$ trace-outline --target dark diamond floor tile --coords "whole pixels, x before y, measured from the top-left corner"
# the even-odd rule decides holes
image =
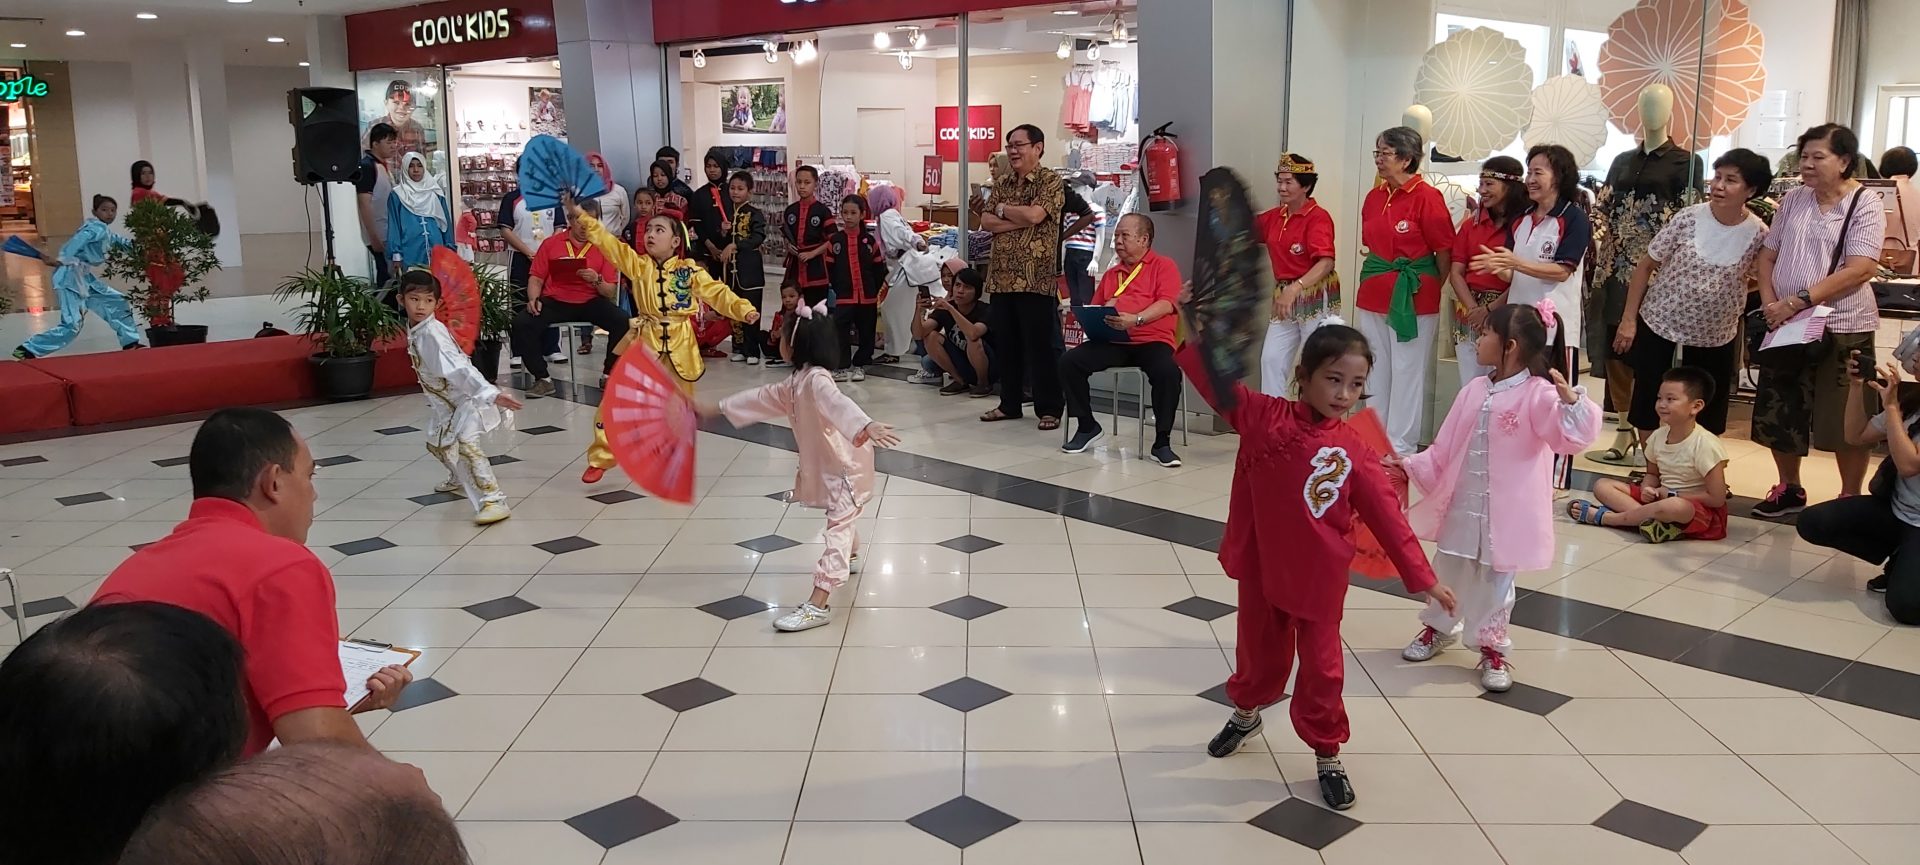
[[[406,434],[420,431],[415,427],[403,425],[399,426],[379,429],[375,430],[376,433],[387,436],[393,436]]]
[[[1510,623],[1568,637],[1578,637],[1619,613],[1613,608],[1548,593],[1534,593],[1516,600],[1510,619]]]
[[[966,595],[932,606],[933,609],[964,620],[971,620],[1006,609],[1005,605],[971,595]]]
[[[1011,696],[1010,692],[970,677],[963,677],[920,693],[920,695],[962,712],[969,712]]]
[[[176,457],[153,460],[153,464],[160,467],[175,467],[190,464],[190,457],[184,456]],[[16,464],[14,461],[3,461],[0,465],[11,465]],[[41,461],[45,460],[41,458],[36,457],[27,459]]]
[[[633,796],[566,820],[567,825],[604,848],[611,849],[678,823],[678,818],[644,798]]]
[[[76,605],[68,598],[64,596],[25,602],[22,606],[22,612],[29,619],[40,616],[61,613],[77,609]],[[12,605],[0,606],[9,621],[13,616],[13,609]]]
[[[350,455],[338,455],[315,460],[315,466],[326,467],[361,462],[360,458]]]
[[[507,455],[495,455],[489,457],[489,461],[490,465],[495,466],[507,465],[517,463],[523,461],[519,458]]]
[[[380,537],[371,537],[332,545],[332,549],[349,557],[393,548],[399,545]]]
[[[1847,660],[1719,631],[1676,659],[1677,663],[1805,693],[1818,693],[1844,671],[1850,664]]]
[[[792,490],[788,490],[767,494],[765,498],[785,503],[791,501]]]
[[[1087,498],[1067,503],[1061,508],[1062,515],[1105,526],[1122,526],[1144,520],[1159,518],[1170,513],[1157,507],[1097,494],[1089,494]]]
[[[629,490],[616,490],[588,496],[588,498],[605,505],[613,505],[645,498],[642,494]]]
[[[1594,821],[1592,825],[1638,841],[1678,853],[1708,828],[1704,823],[1630,800],[1624,800]]]
[[[1573,699],[1567,695],[1515,681],[1509,691],[1503,693],[1487,692],[1481,693],[1479,698],[1543,716],[1547,715]]]
[[[909,818],[908,823],[918,829],[957,847],[963,849],[1018,824],[1020,820],[982,802],[963,795]]]
[[[735,695],[732,691],[704,679],[696,677],[646,693],[643,695],[676,712],[684,712],[722,700]]]
[[[939,543],[938,545],[950,549],[967,554],[979,552],[1001,546],[1000,542],[995,541],[975,535],[969,534],[950,539]]]
[[[466,501],[466,496],[454,493],[435,492],[428,494],[408,498],[408,500],[423,507],[436,505],[459,501]]]
[[[1311,849],[1320,850],[1364,825],[1359,821],[1295,797],[1290,797],[1248,821],[1253,826]]]
[[[729,621],[766,612],[771,606],[765,602],[743,595],[738,595],[695,607],[699,610]]]
[[[435,679],[429,677],[415,680],[406,687],[390,710],[398,712],[423,706],[460,695]]]
[[[1234,612],[1237,607],[1206,598],[1195,596],[1168,605],[1163,609],[1205,621],[1212,621]]]
[[[521,430],[528,435],[540,436],[563,432],[564,428],[548,425],[544,425]]]
[[[1196,695],[1201,698],[1211,701],[1230,709],[1238,708],[1227,695],[1226,684],[1224,682]],[[1289,695],[1283,694],[1279,700],[1260,708],[1264,710],[1285,701]]]
[[[540,607],[517,596],[507,596],[462,607],[467,612],[486,621],[492,621],[509,617],[540,609]]]
[[[762,554],[767,554],[794,547],[800,546],[800,542],[775,534],[771,534],[739,542],[737,546]]]
[[[599,546],[599,543],[577,536],[569,536],[539,543],[533,546],[552,555],[562,555]]]
[[[92,492],[55,498],[57,502],[64,506],[73,506],[113,500],[114,497],[103,492]]]
[[[1664,660],[1671,660],[1698,646],[1716,632],[1712,630],[1631,612],[1623,612],[1582,634],[1582,639],[1609,647]]]
[[[1819,696],[1920,720],[1920,676],[1909,672],[1861,663],[1853,663],[1820,690]]]

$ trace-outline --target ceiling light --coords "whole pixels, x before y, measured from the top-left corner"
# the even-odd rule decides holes
[[[1112,29],[1113,40],[1115,44],[1126,44],[1130,38],[1129,30],[1123,18],[1116,17]]]
[[[244,4],[251,3],[253,0],[227,0],[228,3],[235,4]]]
[[[268,36],[266,42],[273,44],[281,44],[286,42],[286,38],[275,36]]]
[[[891,47],[891,35],[885,31],[877,31],[873,37],[873,45],[876,50],[885,50]]]
[[[913,69],[914,63],[914,57],[905,50],[898,52],[898,62],[903,70],[909,70]]]
[[[84,30],[76,29],[70,29],[65,31],[65,35],[71,37],[84,37],[86,34]]]
[[[707,58],[702,49],[696,49],[693,54],[692,61],[695,68],[705,68],[707,64]]]
[[[306,61],[300,61],[298,64],[299,67],[310,67],[310,62]]]
[[[1074,48],[1074,39],[1070,36],[1063,36],[1056,51],[1057,59],[1066,60],[1071,58]]]
[[[1091,44],[1087,52],[1087,56],[1089,60],[1098,60],[1100,56],[1100,46],[1098,42]]]
[[[909,29],[909,43],[914,50],[923,50],[927,48],[929,41],[927,34],[917,26]]]
[[[814,60],[817,56],[817,50],[812,40],[805,40],[795,45],[790,52],[796,65],[804,65]]]
[[[10,47],[16,49],[24,49],[28,47],[26,43],[11,43]]]
[[[155,20],[158,18],[157,14],[146,12],[136,13],[136,18],[142,20]]]
[[[772,64],[777,63],[779,59],[779,49],[776,43],[769,41],[763,43],[763,50],[765,59],[767,63]]]
[[[1058,16],[1076,16],[1080,14],[1078,10],[1068,9],[1063,10],[1054,10],[1051,14]]]

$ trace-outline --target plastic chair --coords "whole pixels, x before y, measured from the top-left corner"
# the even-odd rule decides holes
[[[1136,367],[1114,367],[1104,371],[1112,377],[1111,399],[1112,429],[1117,432],[1120,419],[1120,399],[1123,394],[1121,373],[1133,373],[1135,385],[1136,425],[1136,458],[1148,458],[1144,445],[1147,416],[1151,408],[1150,383],[1142,370]],[[1183,447],[1189,444],[1186,385],[1182,381],[1178,408],[1179,420]],[[1070,440],[1070,423],[1063,422],[1061,426],[1063,446]]]
[[[0,568],[0,581],[4,581],[8,587],[14,622],[19,642],[24,642],[27,636],[26,632],[24,607],[16,584],[13,577],[13,573],[10,569]]]
[[[567,322],[549,325],[550,329],[559,329],[563,332],[561,342],[564,354],[567,358],[568,377],[570,385],[577,390],[577,375],[575,368],[579,365],[577,351],[577,337],[576,328],[578,323]],[[549,362],[549,374],[551,375],[554,364]]]

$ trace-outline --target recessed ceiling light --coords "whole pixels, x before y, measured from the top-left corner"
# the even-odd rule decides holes
[[[251,3],[253,0],[227,0],[227,2],[234,4],[242,4]]]
[[[26,43],[19,43],[11,43],[10,47],[16,49],[24,49],[28,47]]]
[[[1051,14],[1058,16],[1076,16],[1080,14],[1078,10],[1068,9],[1063,10],[1054,10]]]
[[[65,35],[71,37],[84,37],[86,34],[84,30],[76,29],[70,29],[65,31]]]
[[[142,20],[155,20],[159,17],[156,14],[147,12],[136,13],[136,18]]]
[[[298,64],[299,67],[309,67],[310,63],[307,61],[300,61]]]
[[[273,44],[280,44],[286,42],[286,38],[275,36],[269,36],[266,41]]]

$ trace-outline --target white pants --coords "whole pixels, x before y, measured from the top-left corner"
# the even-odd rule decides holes
[[[477,512],[487,504],[502,503],[506,498],[491,470],[490,460],[475,439],[455,439],[440,445],[430,438],[426,445],[427,450],[449,469],[451,481],[458,483]]]
[[[906,357],[911,354],[913,347],[911,327],[916,305],[917,289],[903,283],[891,286],[886,298],[880,305],[880,314],[884,324],[886,353]]]
[[[827,489],[826,527],[823,536],[825,547],[814,571],[814,588],[831,593],[844,585],[849,578],[851,557],[859,545],[856,523],[864,509],[857,499],[854,482],[849,478],[842,476],[829,478],[826,483]]]
[[[1510,651],[1509,620],[1515,598],[1515,573],[1497,571],[1472,559],[1437,552],[1432,563],[1441,583],[1456,594],[1456,615],[1449,615],[1437,602],[1429,600],[1419,618],[1422,623],[1443,635],[1459,635],[1463,646],[1471,649],[1490,648],[1504,655]]]
[[[1475,342],[1470,341],[1456,344],[1456,357],[1459,373],[1461,389],[1465,389],[1466,385],[1476,378],[1489,375],[1492,371],[1492,367],[1480,365],[1477,360],[1477,347]]]
[[[1417,317],[1417,334],[1412,341],[1399,342],[1385,314],[1362,310],[1355,313],[1356,327],[1368,339],[1376,361],[1366,383],[1371,396],[1367,403],[1379,413],[1393,447],[1401,454],[1413,454],[1420,439],[1429,395],[1427,382],[1431,369],[1434,336],[1439,315],[1421,315]]]
[[[1308,335],[1322,325],[1341,322],[1338,317],[1329,314],[1307,321],[1286,320],[1269,322],[1261,358],[1261,392],[1268,396],[1291,397],[1295,390],[1295,374],[1300,352]]]

